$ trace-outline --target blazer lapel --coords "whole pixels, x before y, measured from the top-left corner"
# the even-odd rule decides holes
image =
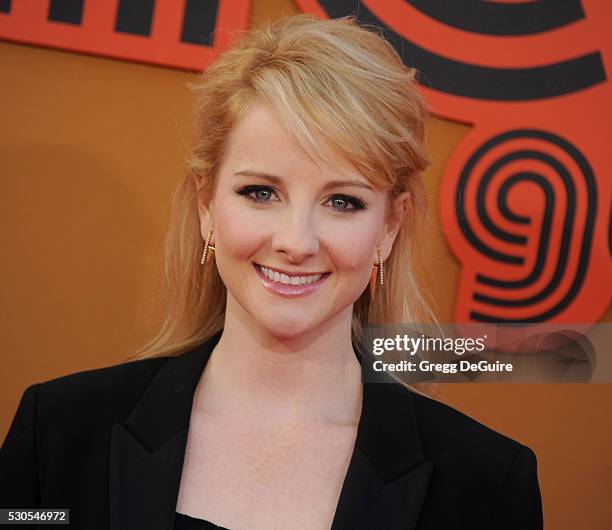
[[[140,400],[125,423],[114,423],[111,438],[109,470],[110,530],[133,530],[140,527],[149,530],[171,530],[173,526],[187,439],[193,397],[196,387],[205,365],[222,333],[218,333],[194,350],[176,357],[171,357],[157,372],[147,387]]]
[[[413,395],[398,384],[387,379],[387,382],[364,382],[362,412],[355,447],[341,494],[331,530],[378,530],[395,529],[410,530],[415,528],[426,496],[434,464],[424,459],[418,434]],[[367,358],[361,360],[363,372],[367,371],[369,365]]]
[[[194,392],[206,364],[222,333],[220,331],[196,349],[176,357],[170,357],[153,378],[127,420],[113,425],[110,450],[109,474],[110,530],[132,530],[137,527],[152,530],[172,530],[186,446]],[[356,442],[333,521],[332,530],[414,529],[425,499],[433,464],[424,460],[419,439],[412,394],[393,383],[364,383],[362,412]],[[364,373],[370,364],[360,359]]]

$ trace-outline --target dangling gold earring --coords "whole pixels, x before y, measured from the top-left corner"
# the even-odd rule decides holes
[[[377,271],[378,273],[378,278],[380,285],[384,285],[384,265],[382,253],[381,249],[378,249],[379,264],[378,267],[374,264],[370,280],[370,286],[371,298],[373,299],[375,295],[377,282]]]
[[[206,237],[201,262],[202,266],[207,260],[209,250],[215,251],[215,247],[209,244],[212,237],[213,231],[209,230]]]

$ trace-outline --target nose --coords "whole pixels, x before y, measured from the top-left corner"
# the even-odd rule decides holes
[[[279,224],[274,231],[272,242],[272,249],[276,252],[284,254],[286,259],[291,263],[297,264],[302,262],[310,256],[316,255],[319,251],[319,240],[316,234],[316,230],[310,212],[298,213],[300,212],[294,212],[287,217],[279,220]]]

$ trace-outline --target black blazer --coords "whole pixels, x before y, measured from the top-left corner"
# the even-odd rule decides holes
[[[148,359],[77,373],[26,388],[0,453],[0,508],[70,508],[70,529],[172,530],[195,387],[212,350],[220,338],[221,331],[204,344],[180,356]],[[416,394],[395,383],[364,383],[363,406],[356,442],[335,515],[332,530],[427,530],[438,529],[535,530],[543,527],[535,454],[528,448],[488,428],[440,402]]]

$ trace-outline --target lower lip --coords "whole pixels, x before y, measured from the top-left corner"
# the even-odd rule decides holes
[[[257,265],[254,265],[256,272],[264,287],[273,292],[288,297],[295,297],[307,295],[318,290],[324,283],[329,275],[329,273],[324,274],[320,279],[309,284],[299,285],[290,285],[272,281],[263,274]]]

